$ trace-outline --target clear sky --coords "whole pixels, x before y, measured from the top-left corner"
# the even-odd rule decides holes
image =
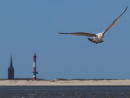
[[[76,36],[68,35],[61,35],[57,33],[62,32],[76,32],[81,31],[91,33],[96,33],[101,32],[116,18],[125,10],[126,6],[130,7],[130,1],[130,0],[1,0],[0,3],[0,79],[6,79],[8,74],[7,72],[10,62],[10,57],[12,54],[13,60],[13,65],[15,69],[15,78],[32,78],[32,64],[33,60],[32,57],[35,52],[37,55],[37,64],[38,78],[49,79],[61,78],[70,79],[130,79],[130,8],[126,12],[120,19],[115,26],[110,29],[106,34],[104,38],[104,42],[100,44],[95,44],[87,40],[87,37]]]

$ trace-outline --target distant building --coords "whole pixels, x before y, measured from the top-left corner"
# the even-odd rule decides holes
[[[36,70],[36,56],[37,58],[36,54],[34,54],[33,59],[33,73],[32,71],[33,75],[32,79],[34,80],[38,79],[36,78],[36,74],[38,74],[38,72]]]
[[[14,68],[12,62],[12,55],[10,58],[10,65],[8,69],[8,79],[14,79]]]

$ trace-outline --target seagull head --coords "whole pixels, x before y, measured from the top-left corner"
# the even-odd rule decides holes
[[[103,37],[103,32],[99,33],[95,34],[100,38]]]

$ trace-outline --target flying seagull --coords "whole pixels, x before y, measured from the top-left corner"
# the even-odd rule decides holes
[[[91,37],[93,38],[88,38],[88,40],[90,40],[92,42],[97,43],[95,44],[102,43],[103,42],[103,38],[105,33],[116,23],[119,19],[126,11],[128,7],[126,7],[126,8],[121,15],[116,18],[103,32],[95,34],[91,33],[82,32],[68,33],[58,33],[61,34],[67,34],[81,36],[86,36]]]

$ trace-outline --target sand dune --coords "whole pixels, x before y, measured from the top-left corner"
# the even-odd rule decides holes
[[[34,80],[36,81],[30,80],[0,80],[0,86],[130,86],[130,80]]]

